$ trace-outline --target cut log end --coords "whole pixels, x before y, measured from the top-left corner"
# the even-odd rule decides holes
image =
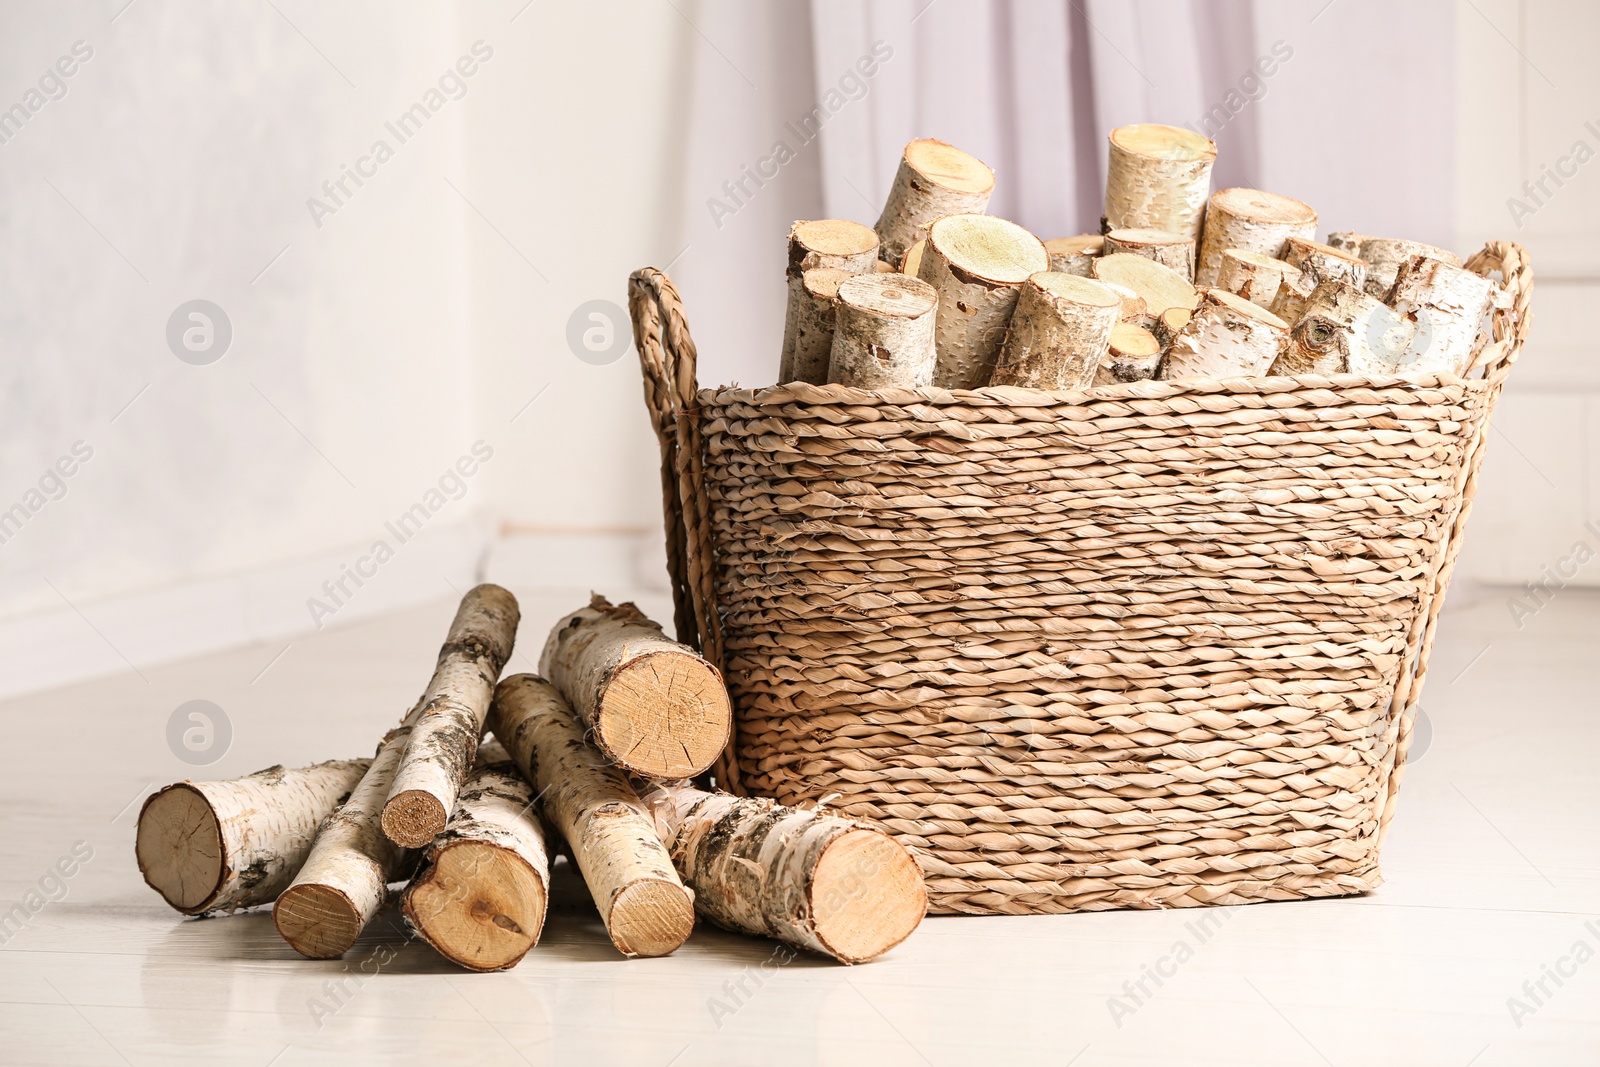
[[[436,950],[456,964],[477,971],[502,970],[516,965],[539,940],[546,914],[547,898],[543,881],[528,863],[511,850],[481,841],[458,841],[437,851],[432,863],[406,893],[405,916]]]
[[[1032,274],[1049,269],[1049,257],[1041,241],[1022,227],[994,216],[966,214],[943,217],[931,226],[929,240],[959,277],[995,285],[1019,285]]]
[[[383,807],[380,820],[383,833],[392,841],[405,848],[420,848],[427,845],[445,826],[449,814],[437,798],[425,790],[407,790],[390,798]]]
[[[695,923],[691,894],[680,884],[663,880],[640,880],[626,886],[614,898],[607,924],[608,932],[619,951],[631,956],[654,957],[669,955],[686,941]]]
[[[1202,135],[1180,127],[1151,123],[1124,125],[1111,131],[1109,138],[1115,146],[1129,153],[1151,159],[1197,161],[1214,159],[1218,153],[1215,143]]]
[[[200,914],[210,904],[223,884],[225,873],[220,829],[216,814],[204,796],[191,786],[181,782],[157,793],[143,806],[138,821],[136,837],[136,857],[145,881],[175,909],[186,914]]]
[[[927,902],[923,873],[906,849],[885,834],[860,828],[844,834],[830,842],[815,866],[810,888],[813,921],[817,937],[830,953],[847,963],[860,963],[876,958],[902,942],[917,928],[926,912]]]
[[[878,236],[872,228],[849,220],[824,219],[797,221],[790,231],[790,270],[796,273],[819,266],[837,266],[836,260],[854,260],[857,269],[870,269],[870,258],[877,256]]]
[[[724,684],[712,666],[693,653],[664,650],[626,661],[612,676],[601,697],[596,723],[599,745],[626,769],[651,778],[672,779],[692,777],[709,768],[728,741],[733,716]]]
[[[919,175],[929,181],[953,192],[965,194],[986,194],[992,191],[995,183],[995,173],[977,158],[954,146],[935,139],[920,139],[909,142],[904,151],[905,162]]]
[[[336,887],[315,883],[303,883],[292,886],[279,897],[273,908],[274,923],[281,936],[301,955],[313,959],[333,959],[341,957],[356,941],[364,924],[364,917],[350,899]]]

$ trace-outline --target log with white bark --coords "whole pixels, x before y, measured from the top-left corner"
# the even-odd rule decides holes
[[[671,779],[691,777],[707,769],[729,741],[732,720],[731,705],[720,672],[691,648],[667,638],[662,629],[631,603],[615,605],[595,594],[589,605],[564,617],[552,630],[541,654],[540,670],[563,694],[589,732],[596,747],[625,770],[645,777]]]
[[[1157,378],[1159,374],[1164,356],[1162,346],[1150,330],[1123,321],[1113,327],[1108,348],[1097,369],[1093,385],[1098,386],[1112,385]]]
[[[1179,307],[1166,309],[1158,318],[1153,333],[1164,351],[1169,348],[1177,336],[1192,318],[1192,311]]]
[[[926,238],[920,238],[907,249],[899,264],[899,272],[913,278],[918,277],[923,250],[926,246]]]
[[[1119,321],[1141,326],[1148,329],[1157,317],[1150,313],[1144,298],[1127,286],[1116,282],[1100,280],[1099,282],[1115,294],[1120,300]]]
[[[1278,296],[1288,265],[1285,261],[1261,253],[1229,248],[1223,253],[1216,286],[1271,311]]]
[[[1193,310],[1198,300],[1196,290],[1179,272],[1152,260],[1129,253],[1106,254],[1095,261],[1092,269],[1093,277],[1097,280],[1126,287],[1143,298],[1147,314],[1157,316],[1173,306]]]
[[[1363,290],[1342,282],[1330,281],[1318,285],[1305,301],[1304,313],[1291,329],[1284,349],[1269,371],[1274,375],[1328,375],[1348,373],[1369,374],[1386,373],[1371,346],[1375,343],[1381,344],[1386,325],[1394,321],[1382,303]]]
[[[1137,124],[1115,128],[1109,135],[1109,158],[1103,229],[1107,231],[1126,228],[1163,230],[1196,240],[1200,235],[1216,148],[1213,141],[1189,130],[1160,124]]]
[[[1265,374],[1281,354],[1287,340],[1288,326],[1271,312],[1224,290],[1213,288],[1204,291],[1191,320],[1178,334],[1166,354],[1161,377],[1168,380],[1193,377],[1222,378]]]
[[[1420,242],[1405,239],[1367,236],[1362,239],[1359,255],[1368,265],[1366,290],[1381,300],[1387,300],[1400,268],[1409,258],[1419,255],[1457,267],[1463,265],[1460,257],[1446,249]]]
[[[802,308],[809,300],[803,285],[804,272],[820,268],[831,268],[855,273],[872,272],[880,251],[876,232],[861,224],[846,220],[828,219],[795,222],[789,233],[786,271],[787,297],[778,382],[807,381],[821,385],[824,378],[804,378],[797,363],[797,334]],[[826,374],[825,363],[818,369],[814,364],[810,369],[815,373]]]
[[[1105,251],[1105,237],[1099,234],[1085,234],[1046,240],[1045,246],[1049,259],[1051,271],[1086,277],[1090,277],[1093,261]]]
[[[1040,239],[1014,223],[988,215],[962,214],[940,218],[931,225],[918,276],[933,286],[937,294],[936,331],[937,361],[933,385],[951,389],[973,389],[987,384],[1023,281],[1036,272],[1048,270],[1050,260]]]
[[[1110,230],[1104,237],[1103,253],[1107,255],[1122,253],[1137,255],[1154,261],[1175,271],[1191,284],[1194,278],[1196,242],[1193,238],[1160,230],[1131,228]]]
[[[1364,288],[1368,265],[1357,255],[1306,237],[1292,236],[1286,239],[1283,260],[1300,271],[1307,277],[1313,289],[1324,282],[1333,281],[1359,288]]]
[[[1338,231],[1328,234],[1327,241],[1328,245],[1346,253],[1359,256],[1361,251],[1361,245],[1370,236],[1352,231]]]
[[[794,333],[791,355],[791,380],[817,384],[826,383],[836,320],[834,301],[840,287],[846,280],[860,275],[841,269],[824,267],[804,271],[800,288],[803,297],[795,308]]]
[[[479,972],[513,967],[538,942],[546,916],[549,893],[549,850],[533,791],[498,740],[485,740],[446,828],[429,844],[403,898],[403,912],[408,923],[441,954],[459,965]]]
[[[495,682],[512,652],[520,614],[514,595],[495,584],[481,584],[468,591],[462,600],[437,659],[435,671],[422,699],[422,710],[401,759],[382,810],[381,823],[384,833],[403,848],[417,848],[425,845],[444,829],[464,779],[472,767]]]
[[[616,948],[629,957],[670,955],[688,937],[694,922],[693,896],[680,880],[651,816],[622,772],[585,740],[584,729],[556,687],[535,675],[521,674],[503,680],[497,688],[489,725],[521,772],[533,786],[548,820],[563,834]]]
[[[1415,325],[1409,344],[1393,363],[1397,374],[1466,373],[1472,365],[1480,331],[1486,328],[1486,316],[1497,301],[1498,287],[1490,278],[1421,253],[1408,258],[1400,267],[1386,304],[1397,318]]]
[[[919,279],[897,274],[855,276],[838,288],[835,330],[827,382],[861,388],[920,387],[932,384],[935,364],[934,334],[936,321],[937,296],[932,287]]]
[[[331,959],[344,955],[383,903],[387,884],[405,876],[416,855],[396,845],[383,832],[380,823],[382,807],[412,731],[422,714],[424,704],[420,700],[399,726],[387,732],[371,764],[347,800],[327,816],[320,827],[303,867],[273,905],[273,919],[278,932],[299,953],[312,959]]]
[[[140,810],[136,834],[136,859],[145,881],[174,909],[189,915],[236,910],[273,902],[304,865],[321,821],[349,796],[369,767],[371,759],[330,761],[292,770],[277,765],[237,779],[196,783],[187,781],[167,786],[147,799]]]
[[[1081,389],[1092,383],[1096,369],[1108,348],[1112,329],[1120,319],[1122,300],[1110,288],[1093,280],[1056,272],[1037,272],[1024,283],[992,376],[991,384],[1047,389]]]
[[[985,213],[995,182],[994,172],[978,159],[952,145],[933,139],[919,139],[906,144],[888,198],[875,228],[881,242],[881,258],[898,265],[909,248],[920,239],[926,238],[933,221],[948,215]]]
[[[768,937],[851,964],[872,960],[904,941],[916,929],[926,912],[927,900],[923,873],[907,850],[882,830],[823,810],[785,807],[772,800],[703,792],[685,784],[658,784],[643,793],[678,871],[694,892],[697,911],[717,925],[736,932]]]
[[[1214,193],[1209,202],[1194,283],[1201,287],[1216,286],[1224,252],[1235,248],[1279,258],[1289,236],[1314,238],[1318,215],[1309,205],[1297,200],[1261,190],[1231,188]]]

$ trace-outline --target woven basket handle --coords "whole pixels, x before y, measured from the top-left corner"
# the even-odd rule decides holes
[[[1502,386],[1519,354],[1531,323],[1530,306],[1533,288],[1533,272],[1526,250],[1518,243],[1497,241],[1489,243],[1465,263],[1466,268],[1485,276],[1500,273],[1503,298],[1491,315],[1491,338],[1475,360],[1474,367],[1484,367],[1484,376],[1498,387]]]

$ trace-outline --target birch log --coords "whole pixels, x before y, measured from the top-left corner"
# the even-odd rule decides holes
[[[456,801],[461,786],[473,763],[495,683],[512,651],[520,613],[514,595],[497,585],[481,584],[464,595],[437,660],[435,671],[422,700],[422,711],[405,748],[382,811],[381,824],[385,835],[404,848],[421,848],[443,830]]]
[[[1333,281],[1359,288],[1364,288],[1368,265],[1357,255],[1305,237],[1292,236],[1286,239],[1283,260],[1302,272],[1312,282],[1312,289],[1324,282]]]
[[[796,306],[790,380],[818,384],[827,383],[829,362],[833,341],[836,319],[834,300],[840,287],[846,280],[859,275],[837,268],[814,268],[803,273],[800,286],[802,298]]]
[[[1283,267],[1280,286],[1269,310],[1291,326],[1303,315],[1306,302],[1315,287],[1310,278],[1298,269],[1285,263]]]
[[[1137,124],[1116,128],[1109,134],[1109,160],[1103,228],[1108,231],[1127,228],[1160,230],[1178,234],[1192,240],[1200,237],[1216,146],[1211,140],[1185,129],[1157,124]]]
[[[1119,323],[1113,327],[1107,352],[1097,369],[1093,385],[1098,386],[1113,385],[1156,378],[1159,374],[1163,358],[1162,346],[1149,330],[1129,323]]]
[[[1092,269],[1093,277],[1097,280],[1123,286],[1142,296],[1148,314],[1158,316],[1172,306],[1193,310],[1198,302],[1196,290],[1183,276],[1173,269],[1141,256],[1127,253],[1115,253],[1103,256],[1095,261]]]
[[[485,740],[446,828],[429,845],[403,899],[403,912],[409,924],[440,953],[458,965],[477,971],[501,970],[514,966],[538,942],[546,916],[549,891],[549,853],[533,790],[497,739]]]
[[[1329,375],[1351,373],[1374,375],[1384,373],[1382,362],[1370,346],[1381,341],[1387,324],[1394,320],[1382,303],[1361,289],[1339,281],[1328,281],[1317,286],[1305,301],[1304,313],[1292,328],[1284,349],[1270,370],[1273,375]]]
[[[926,244],[926,238],[920,238],[910,246],[900,261],[899,272],[913,278],[918,277],[922,254]]]
[[[1110,281],[1100,280],[1099,282],[1114,293],[1120,300],[1119,321],[1141,326],[1148,329],[1156,317],[1149,312],[1145,299],[1132,289],[1122,284]]]
[[[941,218],[932,224],[919,272],[920,278],[933,286],[937,294],[936,331],[937,356],[934,385],[951,389],[973,389],[987,384],[1023,282],[1032,274],[1049,269],[1049,257],[1038,238],[1014,223],[987,215],[963,214]]]
[[[602,753],[626,770],[649,778],[686,779],[707,769],[726,745],[731,732],[731,707],[723,681],[717,669],[687,646],[667,639],[661,628],[630,603],[615,606],[596,594],[589,605],[564,617],[551,632],[541,656],[540,670],[564,695]]]
[[[352,945],[383,902],[387,884],[402,877],[416,855],[395,845],[382,831],[380,821],[382,807],[412,731],[425,707],[420,700],[398,727],[387,732],[371,764],[347,800],[323,820],[303,867],[273,905],[273,919],[278,932],[299,953],[315,960],[341,957]]]
[[[1264,254],[1237,249],[1228,249],[1223,252],[1216,286],[1268,310],[1272,308],[1283,282],[1288,263]]]
[[[1430,256],[1415,254],[1402,263],[1386,304],[1398,319],[1414,324],[1409,343],[1394,364],[1395,372],[1405,374],[1466,373],[1473,363],[1477,340],[1490,308],[1496,303],[1497,285],[1489,278]]]
[[[1231,188],[1214,193],[1209,202],[1194,283],[1203,288],[1217,285],[1223,252],[1234,248],[1279,258],[1288,236],[1314,238],[1317,221],[1316,211],[1303,202],[1261,190]]]
[[[808,299],[802,286],[805,271],[821,268],[832,268],[858,274],[872,271],[879,252],[877,234],[868,227],[848,220],[814,220],[794,222],[788,236],[786,273],[787,297],[778,383],[809,380],[801,377],[796,361],[796,341],[801,309]],[[822,384],[820,378],[812,384]]]
[[[1178,334],[1166,355],[1162,376],[1166,379],[1198,377],[1218,378],[1266,374],[1282,351],[1287,340],[1288,326],[1270,312],[1223,290],[1212,288],[1204,292],[1191,320]]]
[[[1057,238],[1046,241],[1045,246],[1050,264],[1049,269],[1054,272],[1090,277],[1093,260],[1104,253],[1105,237],[1098,234],[1086,234]]]
[[[958,148],[934,139],[918,139],[906,145],[882,214],[875,227],[881,244],[881,257],[891,263],[900,263],[907,250],[917,241],[927,237],[933,221],[948,215],[985,213],[995,182],[993,170],[979,160]]]
[[[585,741],[583,728],[555,686],[534,675],[522,674],[503,680],[497,687],[490,726],[539,797],[546,816],[565,838],[616,948],[627,956],[660,956],[670,954],[686,940],[693,926],[693,898],[679,878],[650,815],[621,771]]]
[[[1105,235],[1103,249],[1105,255],[1124,253],[1140,256],[1172,269],[1191,284],[1194,278],[1196,243],[1194,239],[1165,231],[1146,229],[1129,228],[1112,230]]]
[[[1387,300],[1402,264],[1411,257],[1419,255],[1457,267],[1463,265],[1460,257],[1445,249],[1420,242],[1403,239],[1370,236],[1362,238],[1359,255],[1368,265],[1366,290],[1381,300]]]
[[[1327,241],[1328,245],[1339,250],[1356,256],[1360,255],[1362,243],[1369,238],[1367,235],[1349,231],[1339,231],[1328,234]]]
[[[1120,319],[1122,301],[1117,294],[1098,282],[1064,273],[1037,272],[1023,284],[990,384],[1046,389],[1080,389],[1088,386],[1109,346],[1112,329]]]
[[[1169,348],[1180,332],[1192,319],[1192,311],[1179,307],[1168,309],[1159,316],[1153,333],[1163,351]]]
[[[935,364],[934,336],[938,298],[931,285],[899,273],[856,277],[839,286],[836,323],[827,382],[868,389],[891,387],[916,388],[932,384]]]
[[[136,826],[136,859],[144,879],[172,908],[189,915],[234,911],[274,901],[304,865],[321,822],[337,806],[345,801],[370,766],[371,759],[326,762],[295,769],[273,766],[238,779],[196,783],[188,781],[167,786],[144,801]]]
[[[874,959],[906,940],[926,914],[927,898],[923,874],[909,852],[881,829],[821,810],[784,807],[771,800],[702,792],[684,784],[656,784],[643,793],[679,873],[694,892],[697,911],[716,925],[739,933],[772,937],[794,946],[852,964]]]

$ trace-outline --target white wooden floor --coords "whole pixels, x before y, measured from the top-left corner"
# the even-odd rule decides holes
[[[0,916],[20,902],[27,921],[6,925],[0,956],[0,1063],[343,1065],[358,1063],[591,1064],[1027,1064],[1502,1065],[1600,1064],[1600,720],[1600,595],[1568,590],[1517,630],[1502,592],[1460,590],[1446,617],[1425,702],[1434,735],[1412,768],[1385,855],[1386,887],[1365,898],[1218,910],[1205,937],[1195,932],[1200,911],[1023,918],[935,918],[883,960],[851,970],[807,958],[774,967],[773,944],[702,928],[674,958],[626,962],[611,950],[581,884],[563,869],[543,941],[515,971],[477,976],[450,968],[386,917],[343,962],[304,962],[279,941],[266,912],[204,921],[182,920],[141,883],[132,858],[133,815],[149,788],[183,777],[228,777],[268,765],[365,754],[423,687],[454,605],[446,602],[276,646],[248,648],[0,704]],[[170,753],[165,732],[171,711],[189,699],[211,699],[227,713],[234,734],[227,754],[208,767],[188,768]],[[517,670],[528,670],[544,628],[571,604],[527,597]],[[57,883],[48,872],[75,848],[93,857]]]

